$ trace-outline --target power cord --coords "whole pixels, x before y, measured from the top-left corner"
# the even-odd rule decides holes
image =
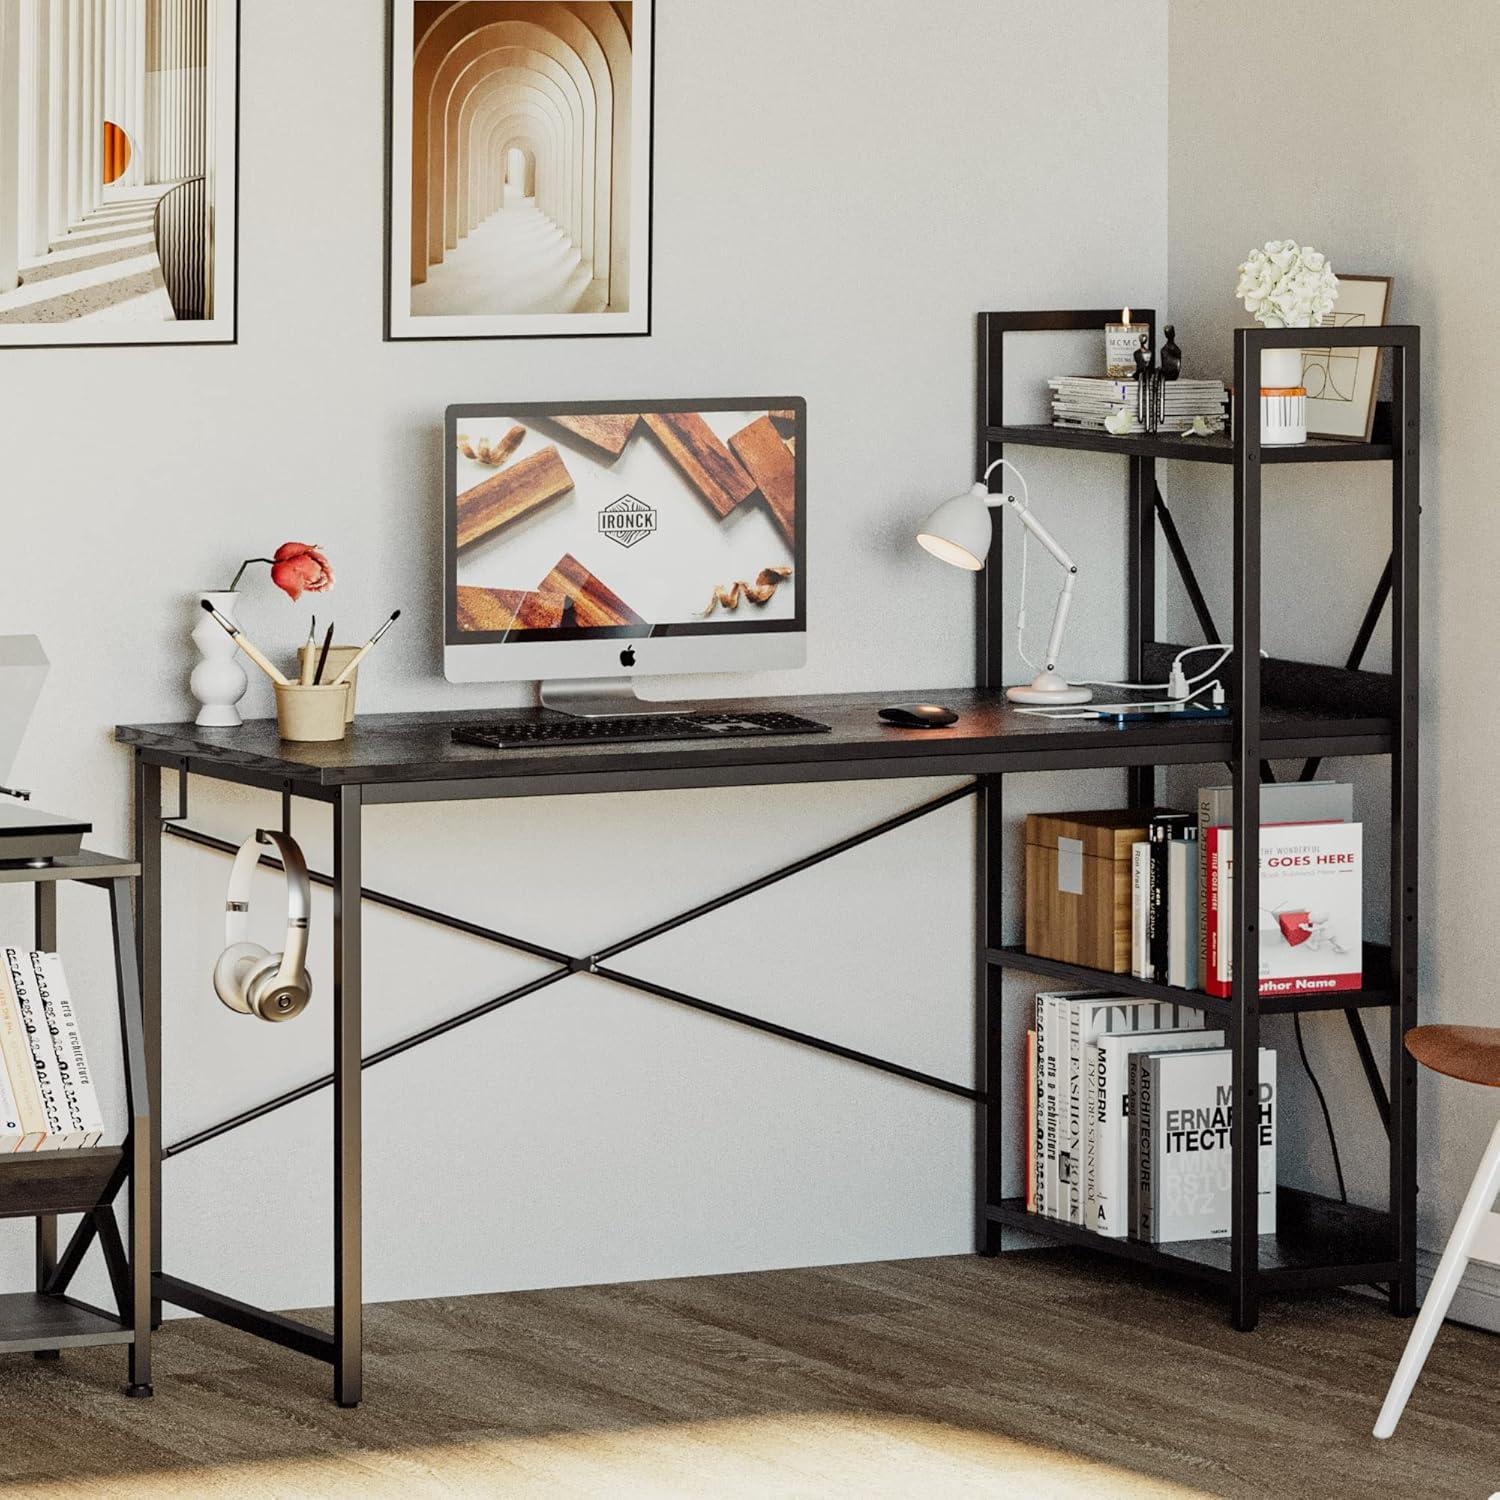
[[[1293,1012],[1295,1037],[1302,1065],[1315,1092],[1323,1116],[1338,1184],[1340,1201],[1346,1205],[1349,1201],[1341,1162],[1341,1158],[1330,1110],[1322,1087],[1310,1063],[1303,1036],[1301,1012]]]

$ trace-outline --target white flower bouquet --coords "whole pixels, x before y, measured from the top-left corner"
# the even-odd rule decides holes
[[[1236,295],[1242,299],[1251,316],[1268,328],[1317,327],[1333,310],[1339,291],[1339,282],[1325,256],[1312,248],[1299,246],[1293,240],[1269,241],[1263,248],[1252,251],[1240,267]]]

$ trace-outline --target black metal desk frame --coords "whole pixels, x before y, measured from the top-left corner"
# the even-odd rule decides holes
[[[335,1400],[349,1407],[361,1399],[361,1072],[581,973],[975,1103],[977,1249],[997,1254],[1004,1226],[1075,1241],[1226,1287],[1237,1327],[1254,1327],[1261,1291],[1388,1281],[1396,1311],[1414,1302],[1414,1069],[1407,1071],[1399,1037],[1415,1017],[1416,329],[1363,330],[1344,344],[1386,343],[1397,352],[1397,427],[1409,444],[1348,445],[1341,457],[1393,460],[1396,522],[1390,588],[1399,658],[1396,712],[1380,717],[1318,707],[1261,708],[1259,649],[1259,446],[1239,419],[1236,440],[1183,452],[1183,439],[1100,439],[1048,429],[1009,429],[999,419],[1002,333],[1102,327],[1112,312],[989,314],[981,317],[979,471],[1010,441],[1123,452],[1131,459],[1129,639],[1133,670],[1141,671],[1154,635],[1154,458],[1187,456],[1235,465],[1235,614],[1237,711],[1231,722],[1108,727],[1025,719],[1006,707],[1001,692],[1002,568],[979,576],[978,689],[937,691],[965,716],[951,731],[895,733],[876,724],[874,708],[891,694],[784,700],[781,705],[834,723],[830,736],[715,745],[620,746],[491,755],[447,747],[443,726],[473,713],[360,719],[349,749],[296,754],[262,724],[227,737],[169,725],[122,728],[118,736],[134,749],[137,856],[141,867],[139,948],[152,1097],[161,1089],[162,834],[228,854],[233,845],[185,827],[189,775],[279,792],[288,827],[293,797],[328,805],[333,819],[333,871],[313,877],[333,891],[333,1058],[331,1072],[163,1149],[158,1114],[152,1117],[152,1163],[171,1158],[329,1086],[334,1094],[335,1317],[331,1335],[163,1272],[159,1188],[153,1205],[154,1298],[187,1308],[332,1364]],[[1116,767],[1126,770],[1130,796],[1148,795],[1157,767],[1227,762],[1236,768],[1236,827],[1258,826],[1258,778],[1238,773],[1267,759],[1336,755],[1389,755],[1393,758],[1393,919],[1389,974],[1375,973],[1361,993],[1303,999],[1300,1009],[1387,1008],[1392,1022],[1391,1210],[1385,1213],[1285,1191],[1275,1244],[1256,1247],[1254,1158],[1237,1153],[1233,1239],[1164,1247],[1108,1239],[1033,1216],[1004,1195],[1003,972],[1019,968],[1124,992],[1181,998],[1184,991],[1027,958],[1004,942],[1002,791],[1005,774]],[[970,783],[589,955],[570,954],[362,885],[364,810],[385,805],[610,792],[950,776]],[[978,801],[975,1084],[957,1083],[631,975],[612,962],[629,949],[974,794]],[[550,972],[375,1053],[362,1056],[362,903],[369,902],[550,961]],[[1224,1018],[1235,1048],[1237,1094],[1254,1097],[1260,1014],[1291,1006],[1262,1000],[1238,981],[1229,1000],[1193,999]],[[1236,975],[1253,972],[1255,881],[1236,882]],[[1260,350],[1299,341],[1254,329],[1236,336],[1236,374],[1256,366]],[[1327,461],[1324,444],[1264,458],[1268,461]],[[177,814],[164,818],[165,774],[181,777]]]
[[[35,1218],[35,1291],[0,1294],[0,1353],[32,1352],[38,1359],[56,1359],[63,1350],[125,1344],[129,1350],[128,1396],[151,1397],[151,1260],[153,1095],[149,1087],[138,978],[132,896],[139,866],[125,860],[85,851],[39,867],[0,866],[0,885],[29,884],[34,887],[34,933],[39,951],[58,951],[58,884],[71,881],[108,895],[129,1127],[124,1145],[11,1155],[0,1166],[0,1218]],[[69,1289],[91,1248],[98,1243],[116,1307],[111,1312],[70,1295]],[[83,1215],[66,1246],[59,1250],[59,1215]],[[114,1204],[126,1189],[129,1243],[121,1237]]]

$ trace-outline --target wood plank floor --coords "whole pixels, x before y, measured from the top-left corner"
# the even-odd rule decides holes
[[[328,1402],[326,1369],[204,1322],[172,1322],[159,1337],[156,1399],[137,1403],[121,1398],[122,1351],[85,1351],[53,1363],[0,1359],[0,1484],[7,1496],[259,1496],[750,1497],[1104,1497],[1480,1497],[1500,1489],[1500,1339],[1459,1328],[1445,1328],[1396,1439],[1379,1445],[1368,1434],[1408,1328],[1371,1299],[1333,1293],[1272,1302],[1256,1335],[1233,1334],[1217,1301],[1081,1253],[1051,1251],[988,1260],[953,1258],[383,1305],[369,1310],[366,1406],[344,1413]]]

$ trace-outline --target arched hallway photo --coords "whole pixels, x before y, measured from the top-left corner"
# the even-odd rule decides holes
[[[239,0],[4,0],[0,5],[0,346],[164,342],[224,342],[234,338],[236,67]]]
[[[398,338],[648,333],[649,308],[653,8],[649,0],[396,0],[392,50],[389,335]]]

